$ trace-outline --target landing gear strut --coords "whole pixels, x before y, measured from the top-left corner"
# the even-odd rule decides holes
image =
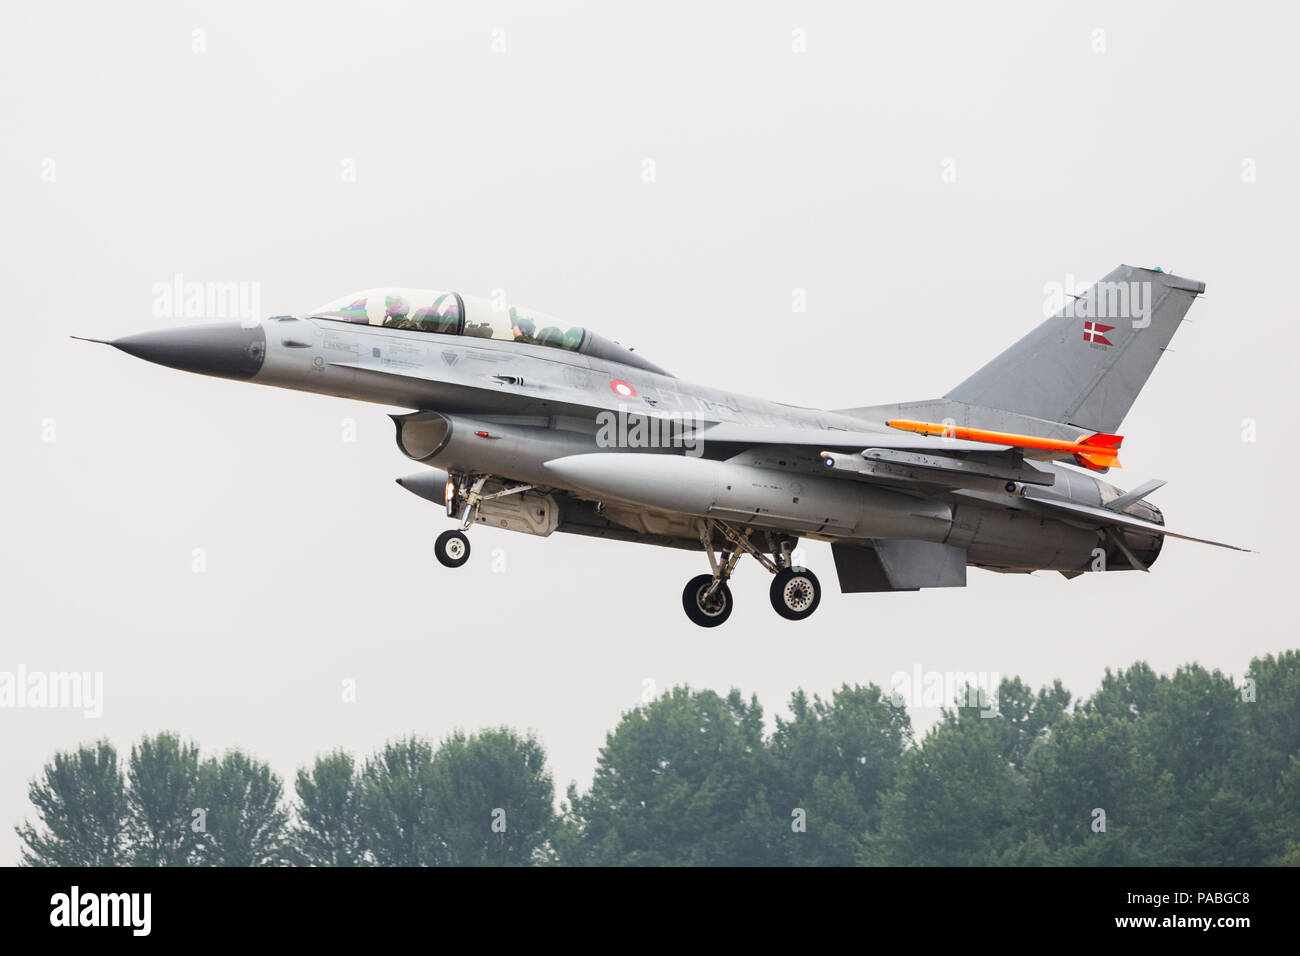
[[[802,620],[810,616],[820,604],[821,588],[816,576],[806,568],[792,566],[791,555],[797,539],[767,535],[767,550],[771,552],[771,557],[755,545],[748,534],[723,523],[707,519],[701,524],[700,541],[710,561],[712,573],[691,578],[683,592],[683,607],[690,620],[699,626],[714,627],[723,623],[730,615],[734,604],[728,581],[741,555],[747,552],[775,576],[769,592],[772,605],[779,615],[790,620]],[[714,556],[714,539],[719,533],[727,544],[719,556]]]
[[[463,514],[463,523],[459,529],[443,531],[435,540],[435,556],[442,565],[449,568],[459,568],[468,561],[471,549],[469,539],[464,533],[471,525],[482,497],[481,492],[486,478],[453,473],[448,476],[446,491],[446,508],[448,517],[457,518]]]
[[[461,567],[468,559],[471,548],[465,532],[475,523],[482,503],[531,490],[536,486],[529,484],[510,485],[492,493],[483,493],[490,476],[482,475],[471,475],[452,472],[448,477],[445,495],[447,515],[452,518],[464,517],[459,529],[446,531],[439,535],[435,543],[435,555],[440,563],[449,568]],[[501,485],[507,483],[502,479],[492,479]]]

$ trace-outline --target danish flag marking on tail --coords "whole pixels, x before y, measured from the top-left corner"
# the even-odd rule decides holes
[[[1091,321],[1085,321],[1083,325],[1083,340],[1086,342],[1095,343],[1106,346],[1111,346],[1114,344],[1106,338],[1104,333],[1111,331],[1115,326],[1105,325]]]

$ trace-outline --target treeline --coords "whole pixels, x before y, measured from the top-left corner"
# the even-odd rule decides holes
[[[500,728],[469,736],[455,733],[436,747],[417,735],[390,743],[360,766],[342,750],[317,758],[311,768],[299,770],[295,780],[296,801],[286,806],[283,782],[268,766],[237,750],[202,760],[198,746],[170,732],[142,739],[123,761],[109,741],[57,755],[28,789],[42,826],[25,823],[16,828],[23,843],[22,863],[43,866],[196,866],[519,865],[544,862],[556,820],[553,785],[538,741]]]
[[[826,700],[797,691],[767,736],[758,700],[679,687],[624,715],[600,751],[595,777],[585,793],[571,785],[558,810],[542,744],[505,728],[453,735],[436,746],[419,736],[398,740],[361,762],[339,751],[297,772],[292,801],[270,768],[238,751],[202,760],[197,747],[170,733],[144,738],[123,759],[107,741],[55,757],[29,788],[39,821],[17,827],[28,865],[949,865],[1300,865],[1300,651],[1254,659],[1241,682],[1192,664],[1162,676],[1143,663],[1106,675],[1095,695],[1076,703],[1059,682],[1034,692],[1016,678],[1000,682],[996,712],[957,704],[917,742],[906,711],[875,685],[843,687]]]

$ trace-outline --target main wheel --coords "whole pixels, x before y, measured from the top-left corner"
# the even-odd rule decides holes
[[[466,563],[470,554],[470,543],[466,535],[458,530],[447,530],[439,535],[435,543],[435,554],[439,562],[448,568],[457,568]]]
[[[818,579],[812,571],[801,567],[789,567],[779,571],[775,576],[770,587],[770,597],[772,605],[778,614],[789,620],[801,620],[810,616],[820,604],[821,589]]]
[[[711,574],[702,574],[691,579],[685,587],[682,599],[684,610],[692,622],[703,627],[715,627],[725,622],[730,615],[733,608],[733,598],[728,586],[723,582],[706,602],[704,597],[714,581]]]

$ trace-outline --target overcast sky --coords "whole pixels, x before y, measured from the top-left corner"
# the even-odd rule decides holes
[[[599,747],[624,711],[675,684],[759,694],[770,719],[797,686],[825,695],[843,682],[887,684],[898,670],[999,672],[1090,694],[1106,669],[1145,659],[1161,671],[1192,661],[1240,675],[1253,656],[1297,646],[1294,573],[1296,400],[1297,16],[1290,4],[653,4],[354,4],[345,11],[251,3],[18,3],[0,11],[1,259],[9,334],[4,375],[0,670],[103,672],[103,717],[56,709],[0,709],[0,863],[16,861],[27,785],[53,753],[107,735],[124,751],[142,734],[173,728],[212,752],[242,746],[285,775],[337,745],[364,756],[395,736],[507,724],[543,738],[559,788],[589,782]],[[684,580],[707,569],[702,555],[558,535],[544,540],[478,527],[469,565],[449,572],[432,555],[445,515],[392,482],[420,468],[399,454],[385,408],[173,372],[67,335],[109,337],[180,323],[153,315],[153,285],[173,280],[258,282],[264,315],[300,312],[356,289],[393,284],[507,297],[628,343],[684,379],[803,405],[832,408],[939,396],[1039,322],[1052,284],[1094,281],[1120,262],[1161,268],[1208,283],[1124,425],[1123,488],[1158,476],[1171,482],[1153,497],[1173,529],[1259,549],[1247,555],[1170,539],[1151,574],[1001,576],[972,569],[968,589],[840,596],[828,546],[806,546],[827,591],[814,618],[790,624],[771,611],[766,572],[746,561],[732,582],[738,608],[723,628],[699,630],[681,612]],[[342,702],[342,681],[356,681],[356,703]]]

